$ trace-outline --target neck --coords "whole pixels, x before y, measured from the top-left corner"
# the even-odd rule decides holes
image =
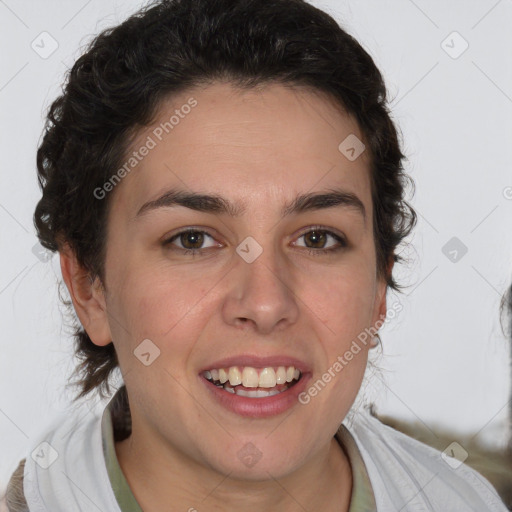
[[[333,438],[321,451],[292,473],[280,479],[275,479],[269,473],[269,479],[264,481],[250,481],[237,479],[230,475],[223,475],[191,459],[184,454],[168,446],[162,451],[161,443],[141,442],[135,423],[131,435],[115,445],[120,466],[135,497],[143,510],[148,512],[167,509],[170,502],[174,509],[190,511],[206,509],[213,510],[254,512],[264,510],[279,510],[283,512],[295,512],[307,510],[322,510],[326,512],[348,512],[352,486],[352,471],[347,457],[337,440]]]

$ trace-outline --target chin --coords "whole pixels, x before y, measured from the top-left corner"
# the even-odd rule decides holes
[[[305,448],[302,443],[285,445],[281,440],[272,443],[262,435],[259,443],[257,439],[251,441],[246,438],[242,440],[235,440],[231,442],[229,448],[207,456],[206,460],[210,459],[208,466],[221,474],[228,475],[230,479],[256,482],[284,478],[298,469],[304,464],[304,454],[297,451],[299,447]]]

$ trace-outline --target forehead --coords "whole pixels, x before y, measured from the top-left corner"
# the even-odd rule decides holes
[[[133,141],[127,158],[138,152],[137,162],[116,192],[118,198],[134,215],[143,202],[156,198],[168,189],[174,187],[199,192],[227,195],[236,202],[247,206],[252,199],[261,205],[261,201],[266,201],[267,206],[277,205],[301,192],[337,187],[356,193],[365,204],[370,202],[369,157],[367,150],[352,162],[339,147],[346,140],[364,140],[356,121],[327,96],[304,88],[291,88],[276,83],[258,89],[240,90],[227,83],[216,83],[207,87],[191,89],[167,100],[162,103],[152,124],[140,131]]]

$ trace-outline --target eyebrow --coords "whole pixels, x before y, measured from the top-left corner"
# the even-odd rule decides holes
[[[161,208],[167,208],[181,206],[197,211],[214,214],[226,214],[232,217],[242,216],[246,211],[245,205],[240,203],[233,203],[228,199],[218,195],[205,194],[178,189],[172,189],[165,192],[161,196],[142,205],[134,218],[142,217],[147,212]],[[366,210],[362,201],[354,193],[340,189],[330,189],[320,192],[299,194],[290,202],[285,204],[281,211],[281,217],[312,211],[340,207],[354,210],[360,213],[366,224]]]

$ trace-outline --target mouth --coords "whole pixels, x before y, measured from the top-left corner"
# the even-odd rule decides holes
[[[214,368],[201,372],[202,377],[224,392],[251,399],[260,399],[274,396],[282,393],[296,385],[302,379],[302,372],[294,366],[279,366],[275,367],[269,366],[260,368],[248,366],[232,366],[224,368]]]
[[[270,355],[240,354],[212,362],[200,369],[197,376],[212,400],[212,404],[219,406],[224,410],[220,413],[226,419],[225,413],[233,413],[238,416],[263,419],[277,416],[284,413],[300,404],[298,396],[304,391],[312,377],[312,371],[306,359],[301,360],[287,355]]]

